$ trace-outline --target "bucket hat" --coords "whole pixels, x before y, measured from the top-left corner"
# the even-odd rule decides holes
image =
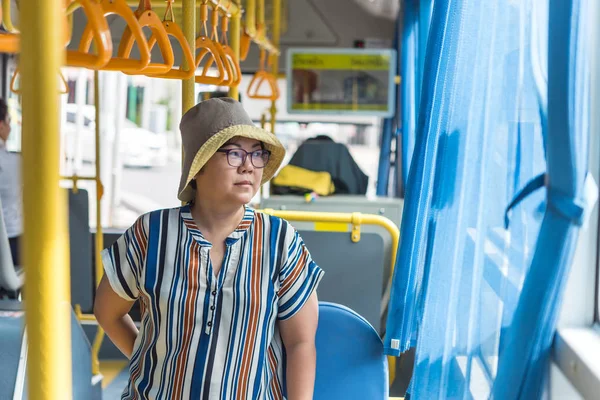
[[[271,153],[269,161],[264,169],[261,185],[268,181],[275,175],[285,156],[285,149],[275,135],[256,126],[242,106],[240,102],[227,97],[209,99],[199,103],[185,113],[182,118],[180,125],[184,159],[178,194],[178,198],[183,202],[189,202],[195,198],[195,192],[190,183],[215,152],[231,139],[235,137],[243,137],[260,141]]]

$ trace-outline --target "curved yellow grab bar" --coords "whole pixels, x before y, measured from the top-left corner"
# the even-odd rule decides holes
[[[187,66],[187,70],[185,70],[182,64],[177,68],[173,68],[163,74],[147,74],[144,70],[144,75],[152,77],[157,77],[171,79],[180,79],[184,80],[189,79],[194,76],[195,70],[194,71],[195,61],[194,56],[186,39],[180,27],[175,23],[172,7],[173,0],[167,0],[168,4],[163,21],[163,25],[168,35],[172,36],[177,39],[181,47],[183,55],[186,61]],[[154,34],[153,34],[148,42],[149,48],[151,51],[157,41]],[[170,19],[166,18],[170,15]]]
[[[149,27],[152,31],[152,36],[158,43],[163,59],[163,63],[154,63],[150,62],[144,69],[135,73],[152,74],[164,74],[170,71],[174,63],[174,56],[173,51],[168,34],[163,23],[158,16],[152,9],[150,0],[140,0],[139,6],[135,13],[139,27]],[[128,25],[123,33],[118,51],[118,57],[123,58],[129,58],[131,51],[133,47],[134,39],[132,31]],[[149,53],[151,47],[144,37]]]
[[[2,24],[5,30],[10,33],[19,33],[19,31],[14,25],[12,21],[11,6],[11,0],[2,0]]]
[[[112,48],[111,50],[110,59],[107,64],[98,69],[113,71],[119,71],[129,73],[138,73],[144,70],[150,64],[150,53],[147,42],[141,27],[138,23],[136,15],[127,4],[125,0],[100,0],[97,4],[101,5],[103,17],[114,14],[121,16],[125,21],[130,29],[138,45],[140,56],[140,60],[118,57],[112,57]],[[83,32],[79,48],[80,52],[85,52],[89,51],[91,45],[93,32],[92,27],[88,24]]]
[[[74,4],[79,4],[83,9],[88,20],[80,42],[78,50],[66,50],[66,64],[69,66],[97,69],[103,68],[111,59],[113,50],[111,34],[101,5],[95,0],[79,0],[70,4],[67,9],[72,8]],[[96,54],[89,54],[89,50],[91,45],[92,39],[95,43]]]
[[[208,18],[208,6],[205,0],[200,7],[200,14],[205,33],[197,37],[195,44],[196,50],[200,50],[195,59],[195,67],[198,69],[205,56],[210,56],[210,60],[206,63],[212,65],[213,62],[217,68],[218,76],[213,76],[207,75],[208,69],[211,67],[204,67],[200,75],[195,75],[195,82],[198,83],[213,85],[218,85],[223,82],[225,75],[225,67],[221,55],[220,49],[213,40],[208,37],[206,26]]]

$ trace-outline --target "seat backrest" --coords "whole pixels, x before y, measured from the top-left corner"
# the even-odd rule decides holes
[[[79,188],[76,193],[71,189],[67,189],[69,202],[69,224],[71,287],[71,300],[73,305],[80,305],[83,313],[92,313],[95,287],[95,276],[92,266],[92,262],[94,255],[92,248],[92,235],[90,231],[89,218],[90,218],[89,193],[84,189]]]
[[[363,318],[352,310],[339,304],[320,302],[319,307],[319,320],[316,338],[317,361],[314,400],[336,399],[353,400],[378,400],[388,399],[388,366],[383,343],[375,329]]]
[[[360,242],[352,242],[350,232],[314,231],[298,227],[299,232],[307,246],[314,260],[325,272],[318,289],[319,299],[325,301],[347,306],[362,316],[379,332],[381,328],[381,304],[383,293],[383,283],[388,279],[384,276],[385,266],[385,245],[382,236],[377,233],[361,232]]]
[[[24,275],[17,272],[12,257],[9,240],[6,229],[4,218],[2,211],[2,205],[0,199],[0,288],[9,291],[17,291],[23,286],[24,280]]]

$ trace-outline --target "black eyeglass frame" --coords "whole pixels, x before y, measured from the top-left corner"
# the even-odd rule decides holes
[[[228,164],[233,167],[239,167],[245,164],[248,155],[251,155],[250,159],[251,163],[255,168],[260,169],[265,168],[270,160],[271,151],[264,149],[256,150],[249,152],[243,149],[239,148],[235,148],[233,149],[221,149],[217,150],[217,152],[226,154]],[[242,152],[241,163],[238,165],[233,164],[230,159],[230,153],[234,151]],[[266,154],[266,159],[263,166],[258,166],[254,163],[254,159],[253,154],[260,152],[261,154],[260,159]]]

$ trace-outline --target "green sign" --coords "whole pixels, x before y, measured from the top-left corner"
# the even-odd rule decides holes
[[[297,48],[288,50],[287,75],[288,88],[287,93],[288,113],[337,114],[355,114],[386,117],[394,115],[395,99],[396,51],[388,49],[309,49]]]

